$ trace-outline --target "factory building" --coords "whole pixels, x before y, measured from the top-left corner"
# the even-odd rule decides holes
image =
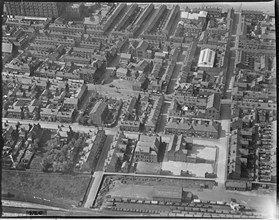
[[[198,67],[211,67],[211,69],[214,65],[215,55],[216,54],[215,51],[212,50],[208,48],[201,50],[198,62]]]

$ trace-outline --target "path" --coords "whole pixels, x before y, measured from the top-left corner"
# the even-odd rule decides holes
[[[103,175],[104,172],[102,171],[98,171],[93,174],[94,180],[88,195],[87,198],[87,199],[84,205],[85,208],[90,208],[92,207],[95,200],[100,186],[102,181]]]

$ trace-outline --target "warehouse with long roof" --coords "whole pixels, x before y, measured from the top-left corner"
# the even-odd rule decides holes
[[[216,55],[215,51],[212,50],[208,48],[201,50],[198,62],[198,67],[208,67],[212,68],[214,65],[215,57],[215,53]]]

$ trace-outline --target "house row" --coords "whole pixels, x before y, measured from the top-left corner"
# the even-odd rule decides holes
[[[195,119],[189,120],[184,118],[184,119],[179,120],[175,119],[170,120],[165,127],[165,134],[178,134],[176,135],[182,134],[186,136],[192,137],[196,137],[211,138],[217,139],[219,138],[220,128],[220,123],[215,121],[215,122],[209,121],[211,120],[199,119]]]

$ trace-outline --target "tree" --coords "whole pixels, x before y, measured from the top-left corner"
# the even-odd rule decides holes
[[[87,121],[88,119],[84,116],[80,116],[78,120],[78,123],[82,125],[87,125]]]
[[[40,107],[36,108],[34,115],[34,120],[38,120],[36,121],[40,120]]]
[[[40,146],[40,141],[38,137],[34,140],[33,147],[33,148],[35,151],[39,150]]]
[[[66,82],[65,87],[66,94],[68,94],[70,90],[69,88],[69,84],[67,83]]]
[[[20,108],[21,112],[21,120],[25,119],[24,118],[24,108],[22,107]]]
[[[3,109],[7,111],[8,109],[9,104],[8,103],[6,100],[4,103],[3,101]]]
[[[17,131],[15,130],[14,129],[11,133],[11,136],[12,140],[17,140],[19,135]]]
[[[55,96],[59,96],[60,92],[58,88],[56,88],[55,95]]]
[[[42,171],[45,172],[49,171],[50,167],[51,169],[53,165],[53,161],[51,157],[49,156],[47,156],[47,157],[43,159],[41,164],[42,166]]]
[[[94,122],[90,117],[87,121],[88,126],[89,125],[93,125],[93,121]]]
[[[48,91],[51,85],[50,81],[49,80],[48,78],[46,84],[46,88]]]

